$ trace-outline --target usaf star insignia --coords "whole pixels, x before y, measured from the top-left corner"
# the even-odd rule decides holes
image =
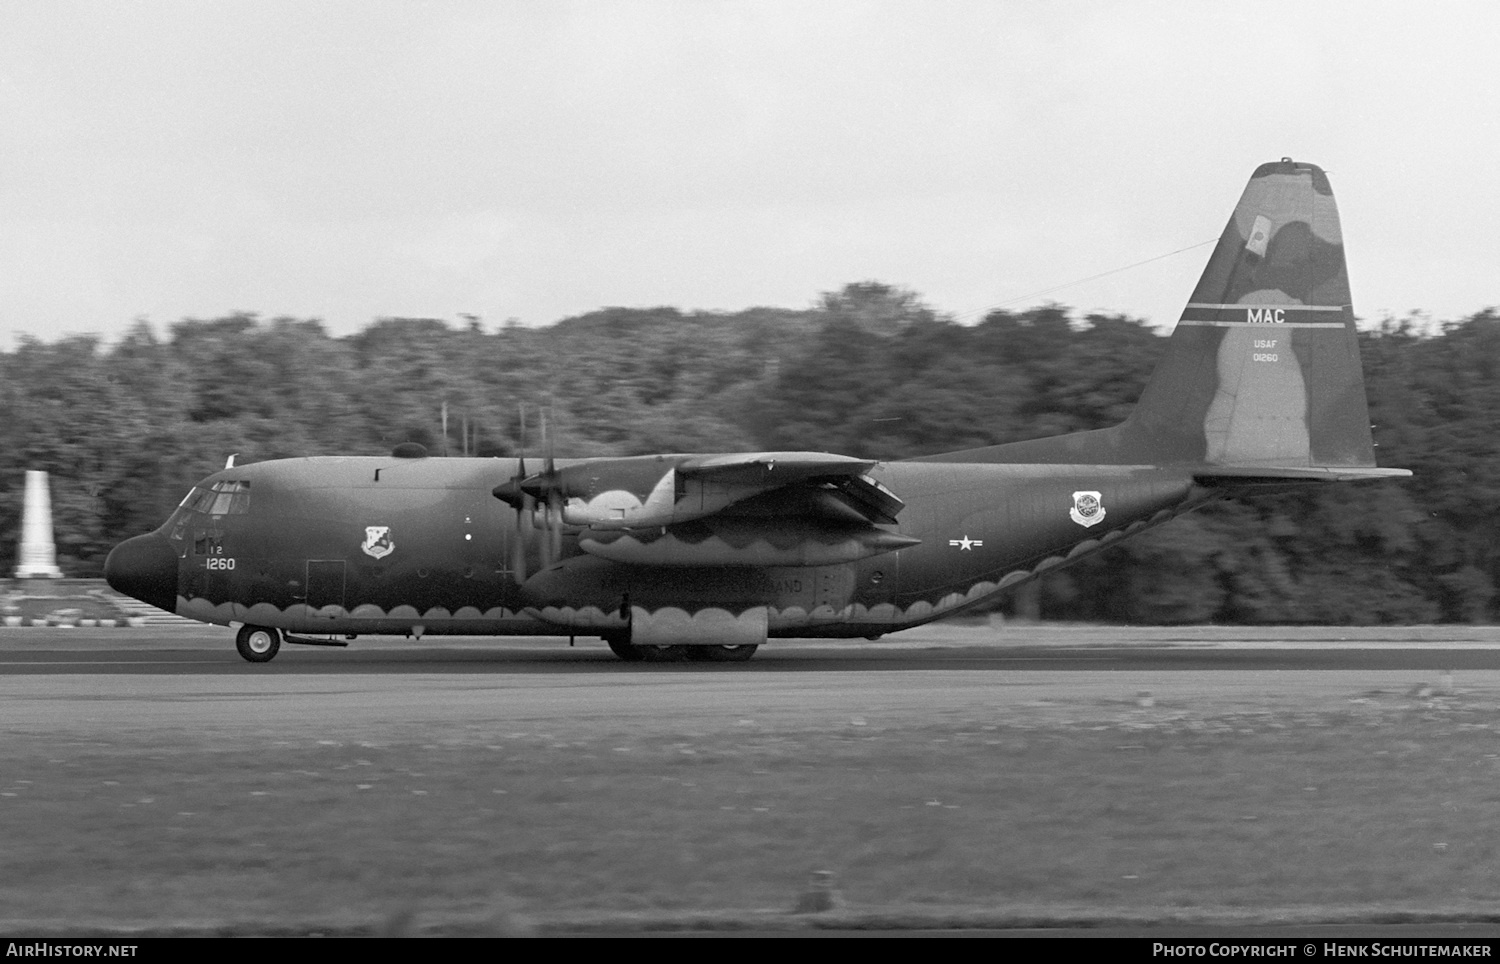
[[[958,547],[962,551],[969,551],[973,547],[982,546],[984,541],[976,539],[971,539],[966,535],[961,539],[955,539],[949,540],[949,545]]]

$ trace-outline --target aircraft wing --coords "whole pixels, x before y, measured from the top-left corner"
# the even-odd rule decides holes
[[[679,476],[713,486],[749,487],[756,490],[750,497],[777,490],[794,489],[808,490],[811,494],[836,493],[868,522],[894,524],[904,502],[867,474],[878,462],[823,453],[773,452],[694,457],[678,466]]]
[[[689,456],[677,464],[677,471],[685,476],[735,483],[767,483],[778,486],[821,476],[857,475],[866,472],[875,466],[878,462],[827,453],[795,452],[762,452],[696,456]]]
[[[815,516],[835,520],[893,524],[904,503],[867,474],[877,462],[826,453],[792,452],[759,452],[721,455],[651,456],[584,460],[496,488],[495,495],[509,502],[528,492],[542,504],[559,503],[564,524],[598,530],[663,527],[704,518],[765,495],[772,498],[754,514]]]

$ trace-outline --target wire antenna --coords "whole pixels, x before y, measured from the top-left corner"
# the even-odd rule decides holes
[[[1219,236],[1215,237],[1140,261],[1072,281],[1025,294],[981,308],[960,313],[957,317],[965,318],[985,315],[991,311],[1009,306],[1136,268],[1218,242]]]

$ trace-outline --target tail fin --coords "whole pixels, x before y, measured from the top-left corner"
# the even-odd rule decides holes
[[[1292,477],[1364,477],[1410,473],[1376,470],[1338,213],[1326,174],[1317,166],[1285,159],[1259,166],[1246,187],[1135,411],[1118,430],[1117,443],[1134,461],[1204,465],[1206,475]]]
[[[1345,480],[1410,476],[1408,470],[1376,468],[1338,214],[1327,177],[1319,167],[1285,158],[1255,170],[1135,410],[1126,421],[1114,427],[925,457],[930,460],[1011,463],[1146,464],[1187,466],[1203,482],[1227,485],[1284,480]]]

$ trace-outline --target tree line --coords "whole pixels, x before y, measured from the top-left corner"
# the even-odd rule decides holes
[[[402,441],[420,441],[433,455],[541,455],[537,410],[549,409],[551,441],[560,456],[791,449],[895,459],[1108,426],[1127,416],[1166,342],[1144,322],[1119,315],[1076,316],[1063,306],[992,312],[976,325],[957,325],[907,290],[864,281],[824,295],[806,310],[755,308],[732,313],[610,307],[539,328],[401,318],[381,319],[348,337],[332,337],[319,321],[243,314],[174,323],[163,334],[140,322],[112,345],[94,336],[26,340],[0,357],[0,560],[14,560],[26,468],[49,471],[60,567],[69,575],[97,575],[113,544],[158,526],[193,484],[235,453],[239,462],[318,454],[383,454]],[[1045,579],[1002,606],[1043,618],[1153,623],[1381,623],[1490,622],[1496,618],[1500,555],[1495,508],[1500,497],[1500,318],[1489,311],[1438,325],[1397,318],[1361,330],[1360,343],[1380,462],[1416,471],[1411,482],[1334,487],[1208,507]]]

